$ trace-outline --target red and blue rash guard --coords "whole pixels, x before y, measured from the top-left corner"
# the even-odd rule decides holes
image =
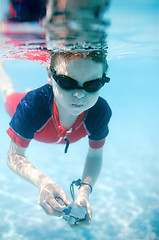
[[[10,123],[10,127],[7,132],[11,139],[18,145],[26,148],[29,144],[32,139],[42,142],[49,143],[58,143],[65,144],[65,136],[71,144],[72,143],[75,142],[88,135],[89,139],[89,143],[92,148],[99,148],[104,145],[105,139],[108,134],[108,125],[111,115],[111,110],[107,102],[103,98],[99,97],[95,105],[86,111],[80,114],[75,122],[69,130],[66,130],[62,127],[60,125],[58,110],[55,103],[52,86],[47,84],[39,88],[24,94],[19,93],[15,93],[11,95],[7,98],[6,107],[7,110],[10,115],[13,116]]]

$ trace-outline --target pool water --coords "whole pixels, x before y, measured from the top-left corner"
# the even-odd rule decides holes
[[[159,2],[154,0],[134,0],[130,2],[123,0],[119,1],[113,0],[109,12],[111,23],[108,36],[108,52],[109,74],[111,82],[102,89],[101,96],[105,98],[111,106],[113,113],[109,126],[110,132],[105,145],[103,167],[99,178],[94,188],[90,198],[93,211],[91,226],[73,230],[61,219],[47,216],[38,205],[38,193],[36,189],[10,171],[6,164],[6,156],[10,141],[5,131],[8,127],[9,118],[0,99],[0,141],[1,145],[0,152],[0,240],[57,240],[61,239],[70,240],[76,239],[85,240],[159,240],[159,189],[158,185],[159,179],[159,153],[158,149],[159,141],[158,135],[159,127],[159,115],[158,111],[159,101],[158,91],[159,87],[159,57],[159,49],[158,44],[159,36],[158,21]],[[63,146],[43,144],[38,142],[32,141],[26,154],[29,160],[39,169],[47,174],[64,189],[69,196],[69,186],[72,181],[81,177],[85,157],[87,149],[87,138],[71,145],[68,154],[63,154]],[[17,60],[11,61],[7,60],[5,69],[12,78],[17,91],[24,91],[28,87],[33,89],[44,84],[47,80],[46,67],[34,62]]]

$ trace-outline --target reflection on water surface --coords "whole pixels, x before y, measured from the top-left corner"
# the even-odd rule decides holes
[[[6,6],[9,12],[6,16],[3,16],[1,23],[1,50],[0,57],[13,59],[16,58],[21,58],[22,54],[25,60],[24,52],[28,51],[34,56],[34,50],[59,50],[79,50],[107,48],[106,40],[107,36],[107,28],[109,25],[109,21],[106,16],[107,11],[110,3],[108,0],[92,1],[89,0],[85,1],[74,1],[70,0],[64,1],[57,1],[51,0],[47,2],[47,7],[46,14],[40,12],[39,9],[43,1],[38,1],[34,4],[29,3],[29,11],[31,9],[30,15],[23,6],[27,2],[17,2],[13,0],[10,4],[12,4],[12,8],[17,11],[17,15],[13,14],[13,9],[11,12],[11,6]],[[34,13],[39,14],[39,17],[32,18],[32,8]],[[40,21],[36,20],[40,18]],[[39,51],[39,55],[42,53]],[[35,54],[37,58],[37,53],[35,53]]]

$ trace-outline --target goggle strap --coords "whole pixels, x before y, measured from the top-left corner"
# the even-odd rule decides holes
[[[74,202],[75,198],[74,193],[74,185],[79,186],[80,189],[81,185],[88,185],[90,188],[90,194],[92,191],[92,186],[89,184],[81,181],[81,179],[77,179],[79,180],[73,181],[72,182],[70,186],[70,191],[73,202]]]

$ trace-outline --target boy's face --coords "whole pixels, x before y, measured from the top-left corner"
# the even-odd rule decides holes
[[[68,114],[74,115],[78,115],[82,113],[84,111],[90,108],[95,104],[98,99],[99,95],[99,91],[95,92],[87,92],[83,89],[80,89],[66,90],[60,87],[54,79],[52,79],[53,90],[57,107],[64,110],[67,110]],[[68,76],[72,78],[78,82],[78,86],[82,87],[84,83],[98,78],[102,78],[103,72],[103,67],[102,63],[97,63],[89,59],[73,59],[65,61],[63,58],[60,58],[57,65],[54,66],[57,75],[63,75]]]

